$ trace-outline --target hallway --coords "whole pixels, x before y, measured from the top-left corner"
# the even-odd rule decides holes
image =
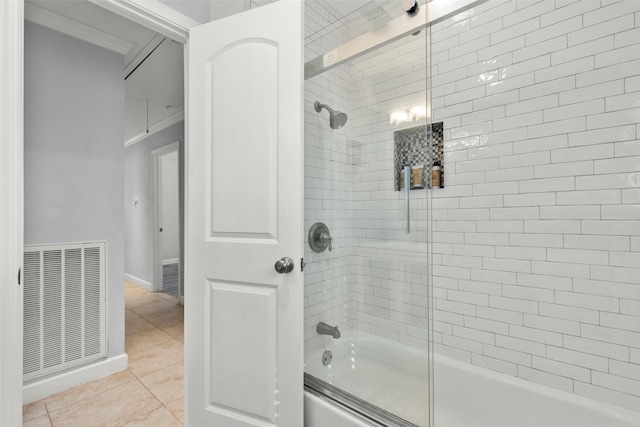
[[[90,427],[105,426],[150,426],[148,427],[183,426],[183,400],[184,388],[183,371],[184,311],[177,299],[162,293],[152,293],[129,283],[125,283],[125,317],[126,351],[129,357],[129,369],[27,405],[23,409],[23,426],[35,427],[84,426]]]

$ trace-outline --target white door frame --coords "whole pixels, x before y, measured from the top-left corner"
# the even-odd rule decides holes
[[[152,278],[152,288],[153,292],[157,292],[162,291],[163,287],[162,285],[163,281],[162,236],[160,229],[162,225],[162,179],[161,156],[174,152],[179,152],[179,146],[180,142],[177,141],[159,148],[151,152],[151,172],[152,194],[153,217],[152,248],[153,267]],[[182,285],[179,273],[178,282],[179,294],[181,294]],[[183,262],[182,257],[179,255],[179,271],[182,270]],[[179,223],[182,224],[183,218],[181,212],[179,215]],[[182,190],[179,187],[179,194],[178,198],[181,199]]]
[[[0,283],[2,295],[0,299],[0,426],[22,426],[22,325],[23,315],[22,288],[17,279],[22,268],[23,248],[23,62],[24,42],[23,37],[24,15],[24,0],[0,1],[0,51],[4,54],[0,55],[0,193],[2,197],[0,208]]]
[[[183,15],[156,0],[86,0],[88,1],[159,33],[175,41],[183,44],[187,42],[189,37],[189,29],[199,24],[198,22]]]

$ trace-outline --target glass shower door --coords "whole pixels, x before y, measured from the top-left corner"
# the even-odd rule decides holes
[[[432,173],[443,131],[428,121],[427,83],[428,31],[424,12],[407,17],[399,2],[381,1],[358,2],[361,7],[338,19],[346,10],[331,7],[332,3],[309,1],[306,6],[308,36],[306,40],[305,123],[305,287],[305,381],[308,389],[348,406],[364,417],[380,420],[387,425],[430,426],[430,336],[429,203],[433,181],[439,174]],[[403,20],[418,29],[391,40],[381,40],[375,36]],[[355,47],[359,53],[344,58],[344,52]]]

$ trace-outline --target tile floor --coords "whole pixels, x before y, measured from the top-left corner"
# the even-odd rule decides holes
[[[183,425],[183,396],[184,392],[183,367],[183,343],[184,339],[183,308],[176,299],[166,294],[149,292],[129,283],[125,283],[125,346],[129,359],[129,369],[24,406],[23,411],[23,426],[36,427],[80,426],[84,427],[113,426],[159,427]]]

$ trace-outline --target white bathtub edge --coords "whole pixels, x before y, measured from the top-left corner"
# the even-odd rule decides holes
[[[373,424],[366,423],[348,413],[336,405],[329,402],[325,399],[305,390],[304,393],[304,427],[372,427]]]
[[[640,426],[640,412],[636,412],[604,402],[578,395],[523,379],[464,362],[439,354],[434,354],[434,382],[437,381],[438,370],[436,366],[449,366],[453,368],[470,374],[479,376],[487,380],[503,384],[508,384],[512,387],[517,387],[549,398],[594,411],[599,412],[607,416],[633,422]],[[434,408],[437,412],[437,403]]]

